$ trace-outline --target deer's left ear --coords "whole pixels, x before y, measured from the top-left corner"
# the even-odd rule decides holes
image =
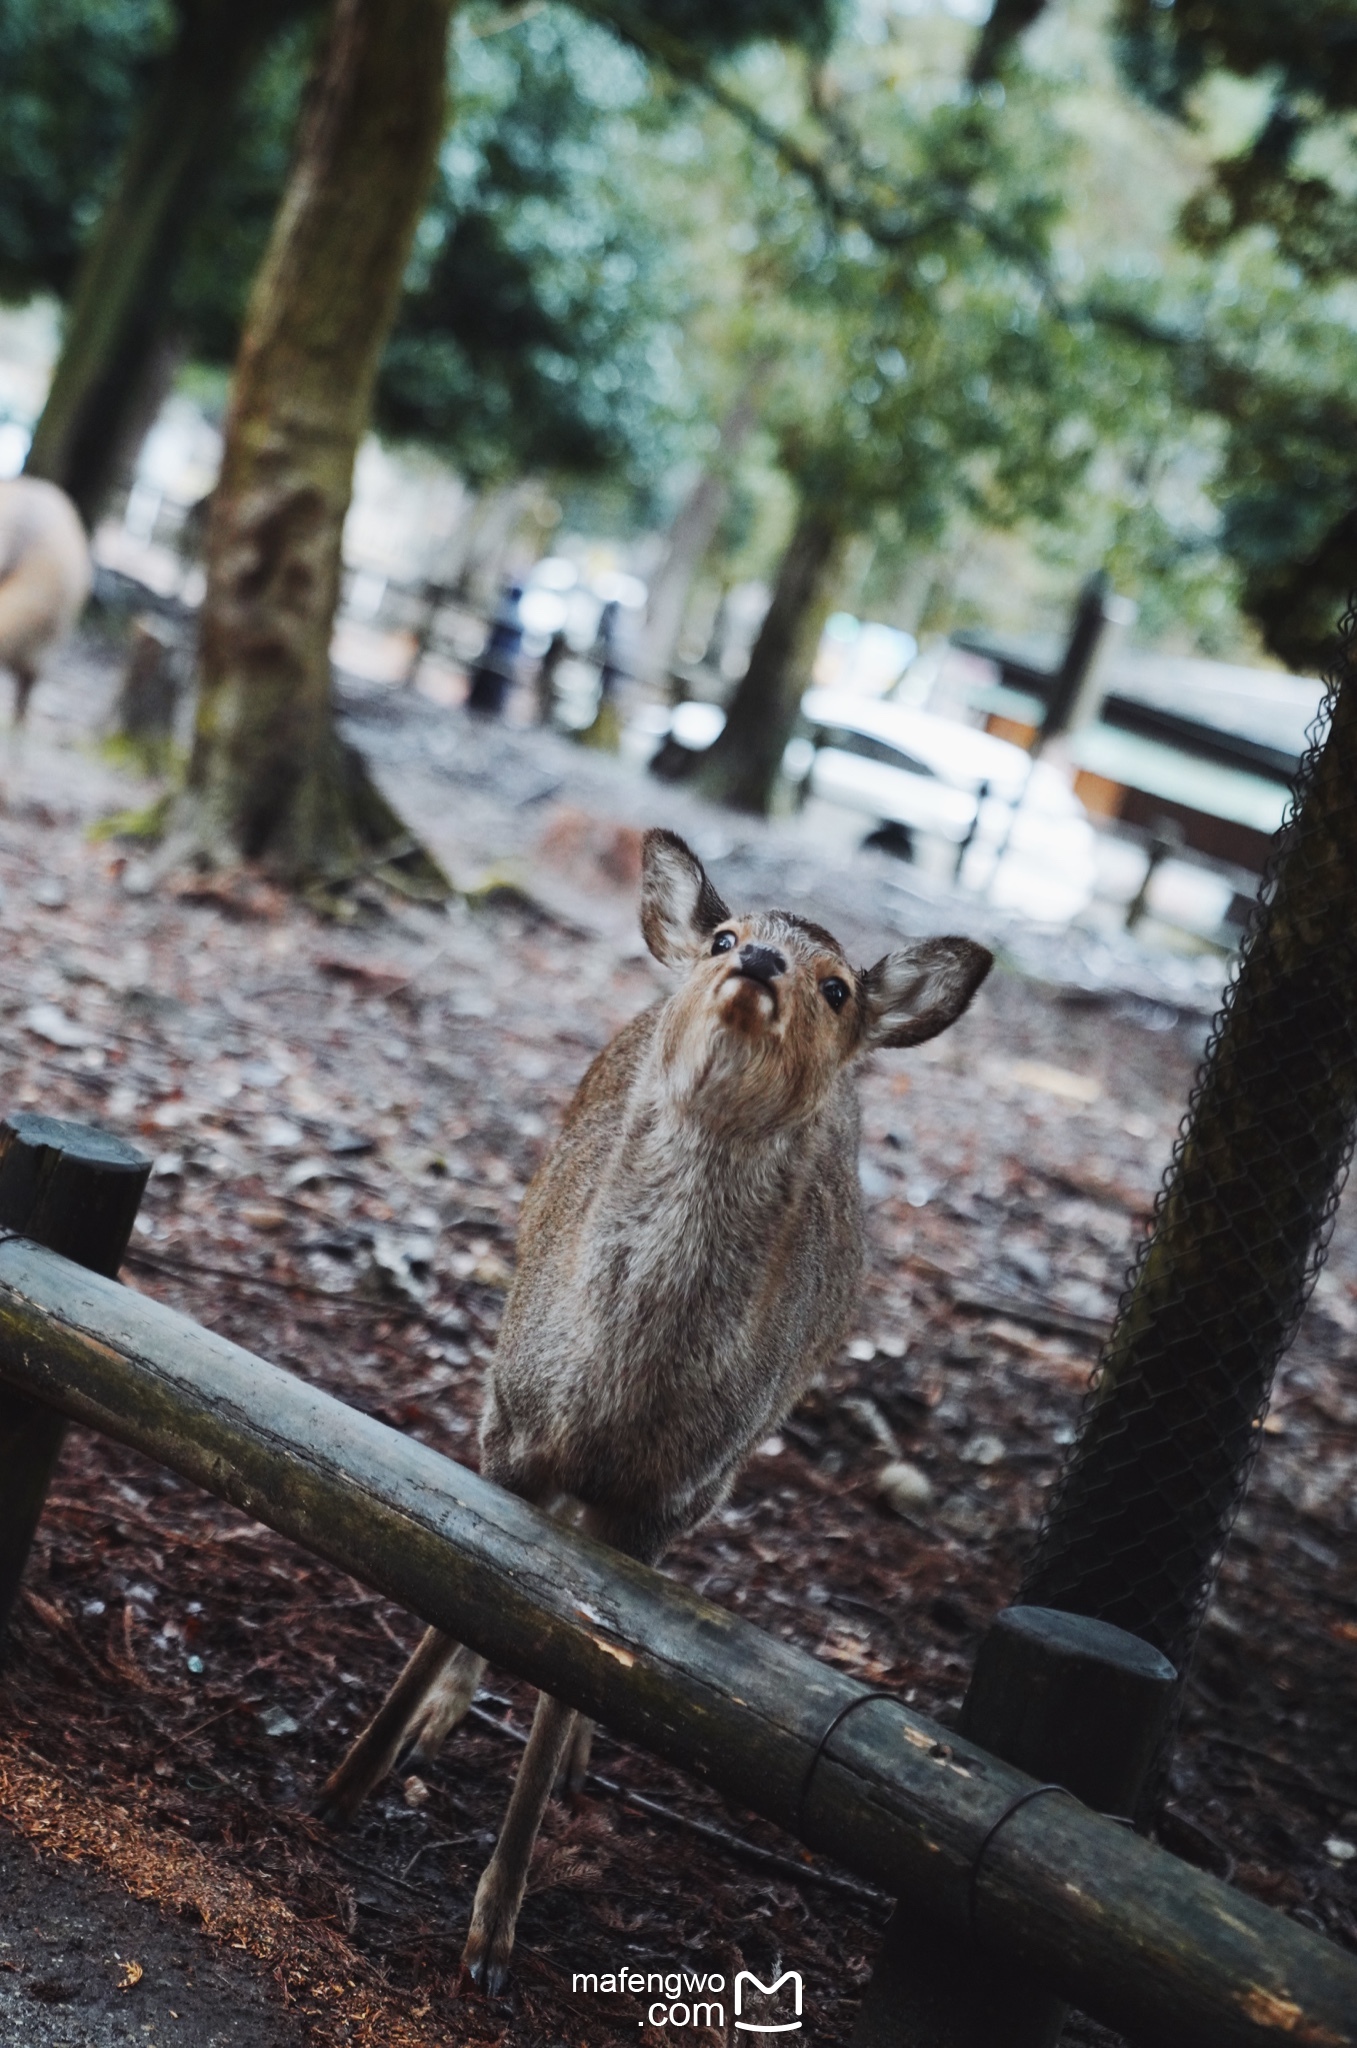
[[[885,956],[861,975],[864,1010],[863,1048],[913,1046],[934,1037],[953,1024],[964,1011],[993,964],[993,955],[985,948],[959,936],[926,939]]]
[[[704,950],[709,937],[731,914],[711,883],[699,859],[679,836],[666,830],[651,829],[643,837],[640,918],[642,933],[652,954],[666,966],[680,967]]]

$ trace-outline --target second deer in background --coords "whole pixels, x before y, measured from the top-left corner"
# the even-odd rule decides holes
[[[23,725],[43,657],[70,630],[88,598],[92,582],[92,563],[84,529],[72,501],[54,483],[23,476],[0,482],[0,665],[9,667],[15,679],[14,724]]]

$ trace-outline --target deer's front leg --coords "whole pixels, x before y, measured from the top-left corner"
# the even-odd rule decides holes
[[[30,698],[37,680],[37,670],[32,664],[11,659],[10,665],[15,684],[13,716],[13,727],[22,728],[26,722]]]
[[[485,1658],[432,1629],[427,1631],[389,1695],[322,1788],[316,1811],[331,1822],[345,1822],[402,1757],[425,1765],[432,1760],[450,1729],[466,1714],[485,1670]]]
[[[528,1744],[523,1755],[496,1848],[477,1888],[471,1925],[461,1963],[470,1980],[490,1995],[497,1995],[507,1982],[517,1919],[526,1884],[531,1854],[575,1718],[574,1710],[542,1692],[538,1700]]]

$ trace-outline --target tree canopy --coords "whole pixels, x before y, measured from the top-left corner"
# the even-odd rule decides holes
[[[515,16],[472,4],[453,35],[453,113],[376,389],[379,430],[434,445],[476,486],[526,473],[600,480],[649,515],[690,476],[756,362],[759,418],[731,479],[735,521],[757,504],[758,552],[792,515],[767,478],[838,501],[839,518],[869,535],[880,602],[903,564],[981,530],[1017,523],[1080,574],[1096,554],[1138,585],[1154,626],[1176,619],[1208,642],[1230,582],[1276,652],[1301,666],[1320,661],[1346,589],[1355,504],[1346,458],[1357,379],[1351,325],[1357,0],[1181,6],[999,0],[979,32],[937,10],[847,12],[823,0],[577,0]],[[152,80],[181,22],[211,0],[0,1],[0,293],[69,292]],[[245,83],[176,271],[166,313],[190,356],[226,365],[285,179],[321,8],[312,5],[277,26]],[[1183,136],[1176,237],[1134,250],[1097,181],[1102,138],[1079,128],[1078,103],[1122,123],[1107,53],[1114,48],[1123,79]]]
[[[504,33],[479,35],[474,22],[454,39],[457,115],[443,149],[435,189],[420,226],[401,309],[378,379],[377,422],[384,432],[432,443],[477,485],[528,471],[646,476],[665,466],[665,402],[672,394],[672,326],[678,282],[645,192],[644,141],[635,116],[648,87],[644,66],[607,31],[554,6]]]
[[[0,77],[5,118],[0,122],[0,296],[21,301],[40,290],[65,295],[134,123],[149,74],[172,33],[173,9],[163,0],[0,0]]]

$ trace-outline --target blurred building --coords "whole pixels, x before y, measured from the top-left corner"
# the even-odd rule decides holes
[[[1098,716],[1072,732],[1067,743],[1077,791],[1091,814],[1150,831],[1167,819],[1178,827],[1185,847],[1254,872],[1261,870],[1272,838],[1282,821],[1310,727],[1326,689],[1320,680],[1196,659],[1127,652],[1105,665]]]
[[[1282,820],[1310,726],[1325,693],[1322,682],[1275,671],[1133,650],[1122,643],[1135,611],[1095,577],[1083,588],[1066,636],[1008,641],[973,632],[954,636],[954,645],[990,666],[988,679],[969,686],[969,705],[991,732],[1033,748],[1060,733],[1062,756],[1073,772],[1075,789],[1090,815],[1156,838],[1168,833],[1179,845],[1211,860],[1256,874]]]

